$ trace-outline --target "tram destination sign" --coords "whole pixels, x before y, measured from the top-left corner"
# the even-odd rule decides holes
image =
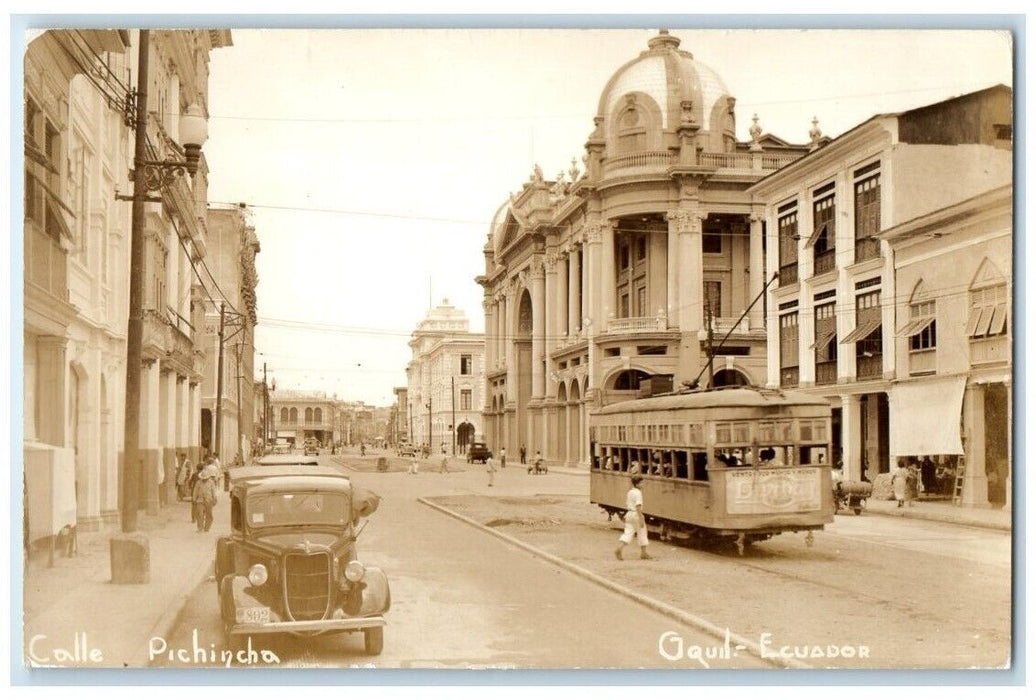
[[[810,467],[735,470],[726,472],[726,506],[728,514],[762,514],[780,512],[805,512],[819,510],[821,506],[820,473],[818,469]]]

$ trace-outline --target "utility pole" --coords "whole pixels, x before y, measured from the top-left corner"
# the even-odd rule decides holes
[[[142,363],[144,248],[144,207],[148,191],[145,177],[147,134],[147,88],[149,81],[149,30],[141,29],[139,35],[138,74],[136,104],[134,167],[134,188],[131,209],[129,300],[125,388],[126,394],[122,477],[121,482],[122,518],[122,532],[134,532],[137,528],[138,491],[142,467],[139,454],[141,369]]]
[[[707,326],[707,350],[708,376],[705,383],[705,389],[712,388],[714,377],[714,368],[713,364],[714,352],[713,343],[714,339],[712,306],[710,298],[705,298],[705,307]]]
[[[456,429],[457,431],[456,420],[455,381],[455,377],[451,375],[451,418],[452,422],[451,429],[452,451],[453,455],[456,456]]]
[[[217,389],[216,404],[215,429],[215,434],[213,442],[213,453],[218,459],[221,455],[222,407],[223,380],[224,364],[224,335],[225,313],[225,302],[220,302],[220,315],[218,341]]]
[[[236,460],[239,454],[243,461],[244,455],[241,449],[242,445],[243,426],[242,415],[241,386],[241,381],[242,377],[240,365],[241,364],[242,346],[241,342],[235,345],[235,371],[237,394],[237,451],[234,457]],[[254,411],[252,415],[254,421]]]
[[[263,450],[265,454],[267,448],[269,439],[269,400],[267,380],[267,364],[264,360],[263,370],[264,374],[263,386],[264,390],[263,439]]]

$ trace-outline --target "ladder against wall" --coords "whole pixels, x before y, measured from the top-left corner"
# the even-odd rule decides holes
[[[967,455],[967,451],[965,446],[964,453],[959,457],[955,472],[952,501],[954,505],[963,505],[963,491],[966,471]],[[962,446],[966,445],[966,440],[962,437]]]

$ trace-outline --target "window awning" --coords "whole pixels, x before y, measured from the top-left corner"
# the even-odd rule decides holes
[[[966,377],[951,377],[899,384],[890,391],[890,413],[889,418],[890,440],[890,451],[893,456],[948,455],[963,454],[960,430],[963,397]]]
[[[821,334],[809,348],[818,351],[825,349],[830,342],[836,335],[836,330],[833,329]]]
[[[989,335],[998,335],[1005,332],[1007,313],[1006,302],[993,305],[972,308],[967,322],[966,333],[968,337],[977,338]]]
[[[924,317],[926,318],[914,319],[896,333],[900,337],[911,337],[921,333],[934,323],[935,319],[931,317]]]
[[[864,339],[881,326],[881,317],[861,322],[856,328],[840,341],[842,344],[855,343]]]
[[[817,225],[807,242],[807,247],[813,247],[821,235],[827,230],[828,222],[822,222]]]

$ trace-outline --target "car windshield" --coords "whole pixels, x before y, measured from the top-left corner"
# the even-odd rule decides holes
[[[349,521],[350,504],[346,496],[338,493],[279,492],[273,493],[254,494],[247,499],[247,516],[249,525],[254,528],[300,525],[329,525],[343,529]]]

